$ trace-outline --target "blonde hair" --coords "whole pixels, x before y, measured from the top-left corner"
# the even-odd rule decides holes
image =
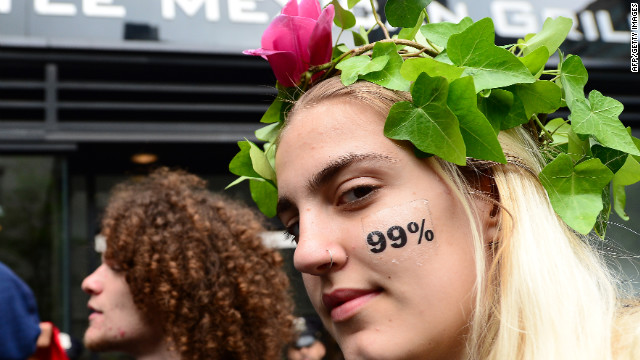
[[[597,250],[595,240],[575,233],[556,215],[538,178],[545,162],[536,143],[523,127],[500,132],[499,138],[509,164],[490,163],[470,160],[464,168],[434,157],[426,159],[431,166],[452,189],[464,206],[471,225],[475,251],[476,267],[475,310],[472,316],[467,342],[468,359],[599,359],[630,359],[634,350],[640,348],[640,311],[620,311],[623,294],[619,291],[617,279]],[[318,84],[301,97],[291,110],[289,116],[332,98],[343,97],[369,105],[385,117],[395,102],[412,100],[410,94],[390,90],[363,80],[345,88],[335,76]],[[479,198],[498,203],[500,230],[496,239],[482,239],[480,215],[473,205]],[[496,194],[480,193],[474,177],[489,176]]]

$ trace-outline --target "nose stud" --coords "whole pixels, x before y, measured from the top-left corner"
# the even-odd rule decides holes
[[[325,250],[329,253],[330,259],[330,264],[329,269],[331,269],[333,265],[333,259],[331,251],[328,249]]]

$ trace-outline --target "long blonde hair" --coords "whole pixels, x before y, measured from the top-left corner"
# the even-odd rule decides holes
[[[521,127],[499,133],[499,138],[509,164],[491,164],[470,160],[464,168],[434,157],[427,160],[435,171],[447,182],[462,202],[473,230],[476,264],[476,302],[468,336],[468,359],[519,359],[523,360],[544,359],[631,359],[634,349],[640,347],[640,325],[634,319],[640,319],[640,311],[625,316],[620,310],[623,296],[619,291],[616,277],[598,251],[594,239],[574,233],[556,214],[537,176],[544,165],[544,160],[531,134]],[[412,100],[410,94],[389,90],[363,80],[345,88],[338,78],[331,78],[320,83],[304,94],[293,107],[289,116],[331,98],[345,97],[368,105],[385,116],[395,102]],[[497,239],[483,239],[480,234],[480,215],[473,205],[478,196],[499,205],[500,229]],[[469,175],[490,177],[495,194],[479,193],[477,182],[470,179]]]

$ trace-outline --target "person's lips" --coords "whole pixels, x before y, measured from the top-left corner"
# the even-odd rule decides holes
[[[89,304],[88,308],[90,312],[89,319],[90,320],[96,317],[101,314],[103,313],[99,310],[90,305]]]
[[[322,299],[324,305],[330,313],[333,321],[338,322],[344,321],[356,314],[358,310],[376,296],[380,294],[381,290],[379,289],[337,289],[328,294],[323,294]]]

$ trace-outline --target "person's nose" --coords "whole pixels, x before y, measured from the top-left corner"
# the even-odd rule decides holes
[[[344,266],[348,258],[342,237],[343,232],[338,229],[335,222],[331,221],[329,217],[318,214],[307,213],[300,217],[299,224],[299,239],[298,244],[294,253],[294,267],[301,272],[313,275],[323,275],[341,268]]]
[[[81,286],[82,290],[90,295],[94,295],[99,293],[103,290],[103,286],[102,281],[100,275],[100,270],[105,265],[100,265],[95,271],[90,274],[82,281]]]

